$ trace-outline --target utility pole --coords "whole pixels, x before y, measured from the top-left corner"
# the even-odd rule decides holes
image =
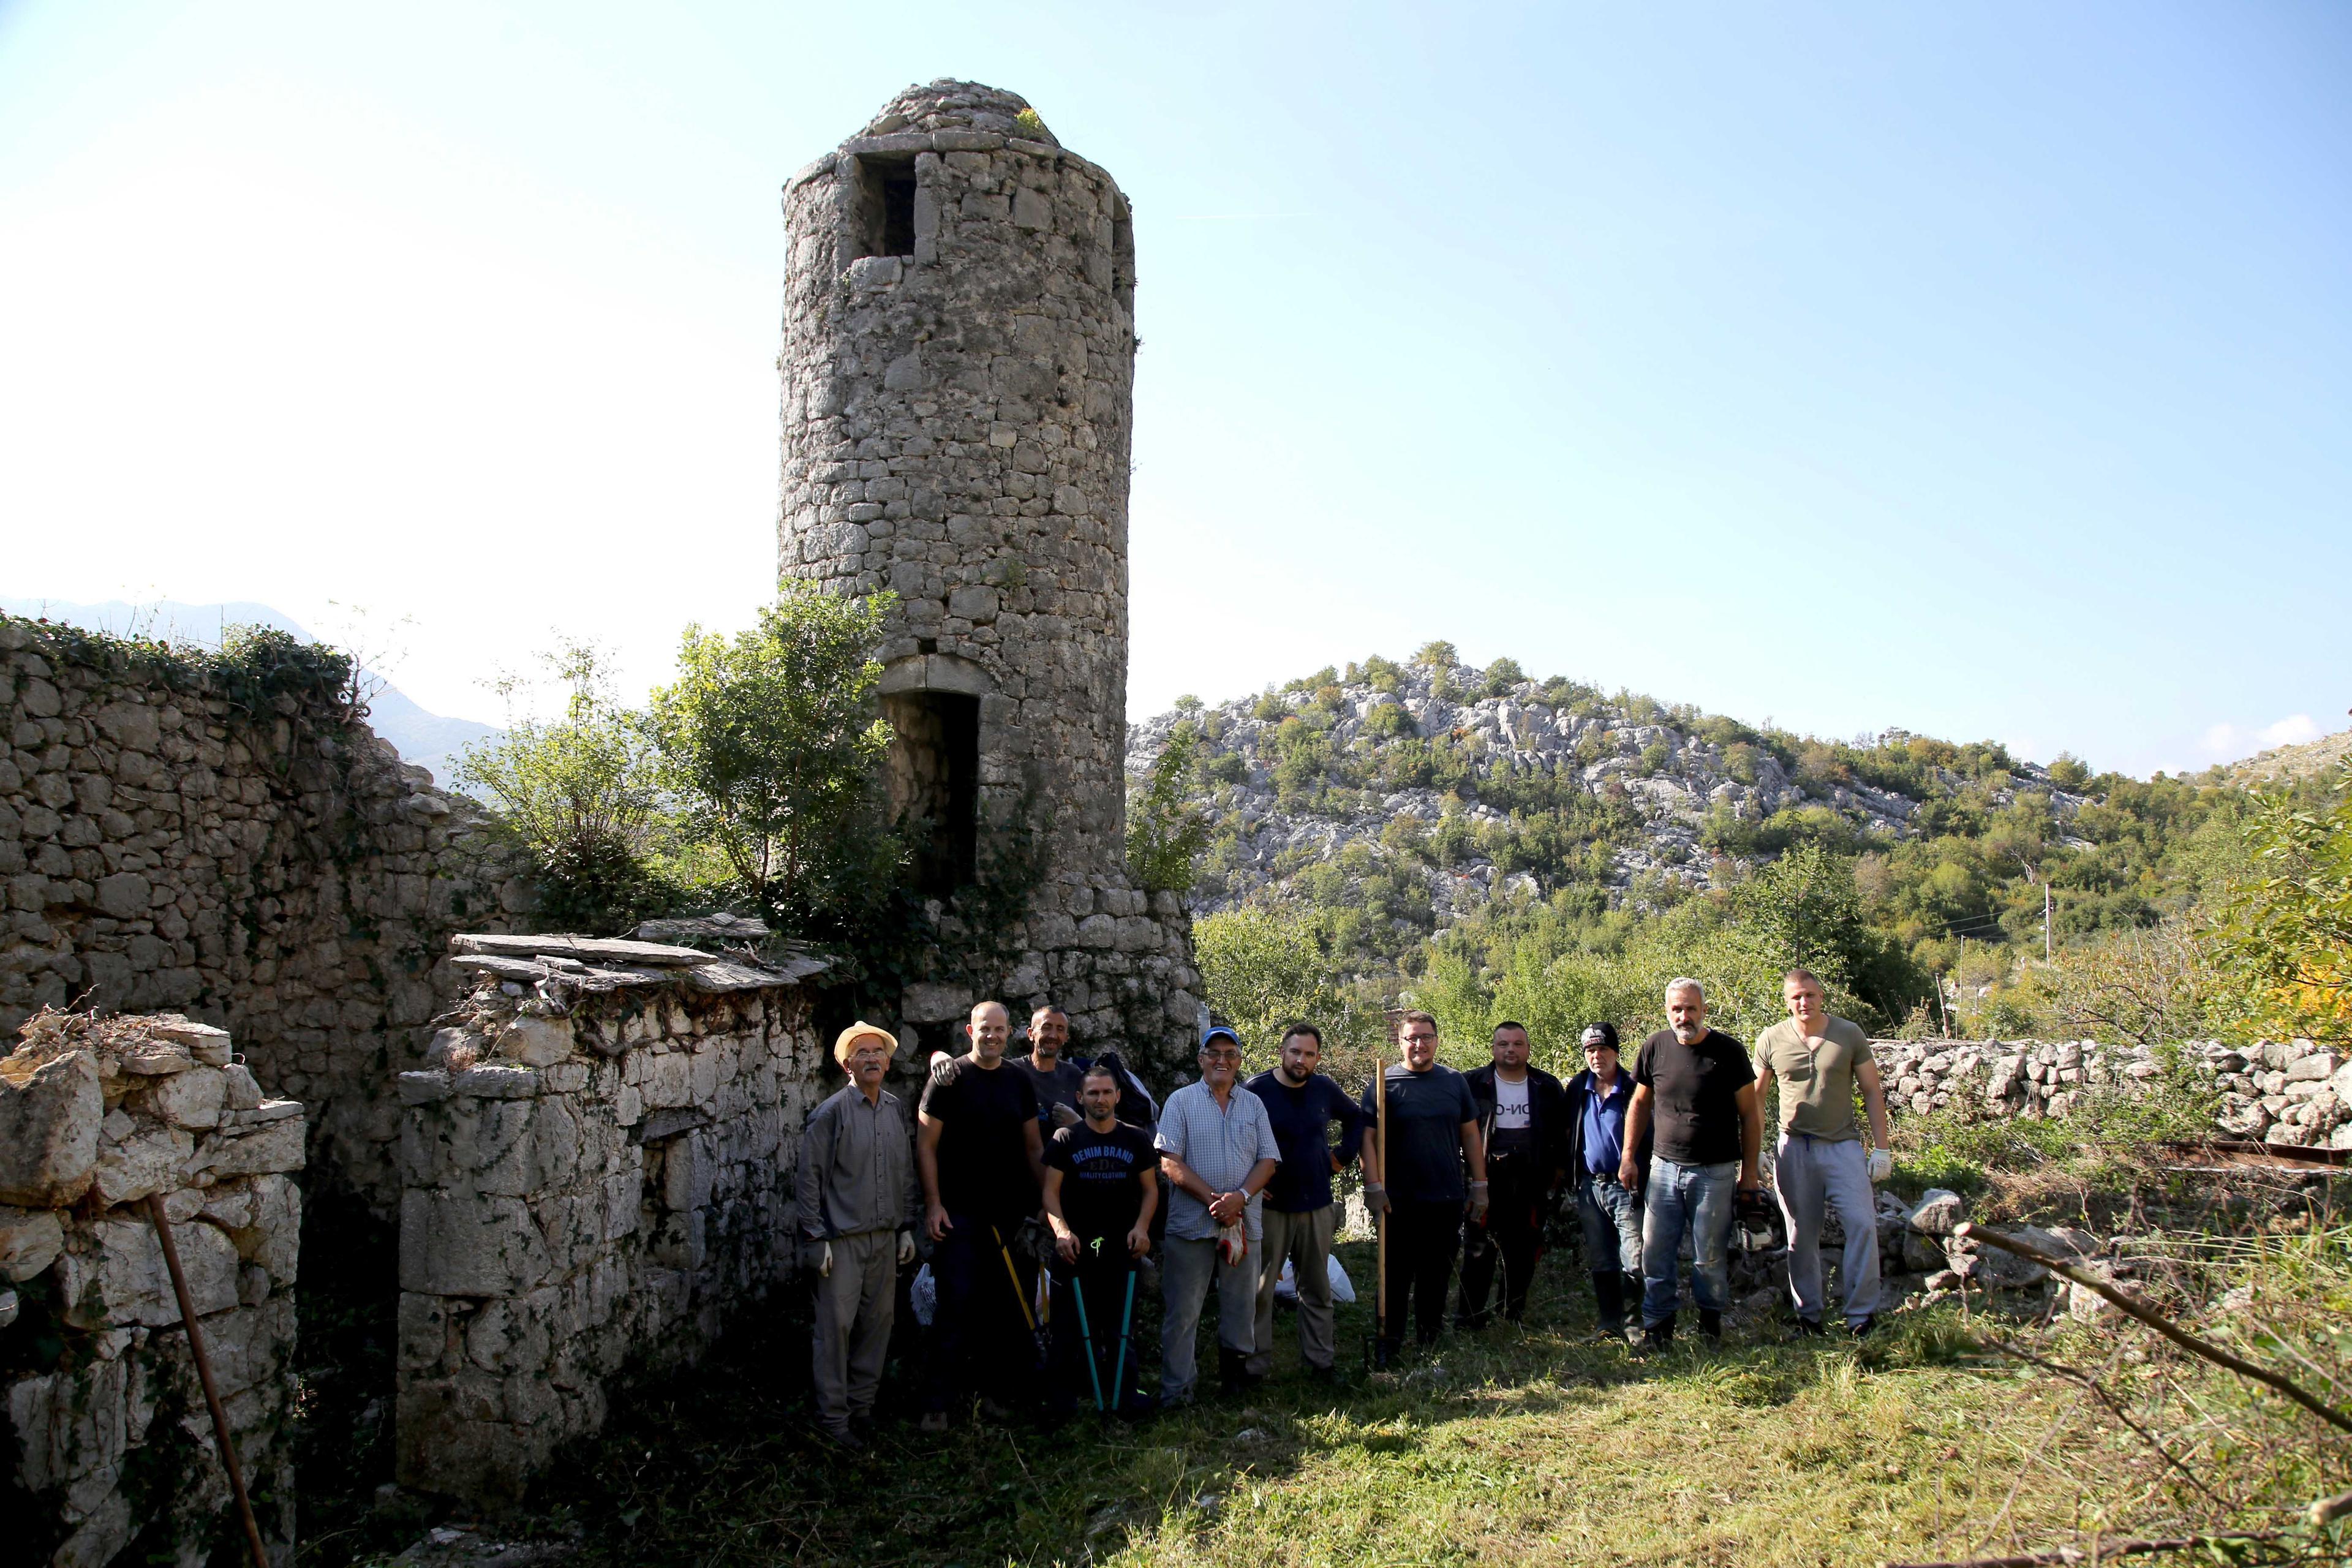
[[[2054,906],[2051,885],[2044,879],[2042,883],[2045,898],[2045,963],[2051,962],[2053,956],[2053,915]]]

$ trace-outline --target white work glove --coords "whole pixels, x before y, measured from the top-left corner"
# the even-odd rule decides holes
[[[943,1087],[951,1080],[953,1065],[956,1058],[943,1051],[934,1051],[929,1061],[929,1080]]]
[[[1367,1183],[1363,1189],[1364,1201],[1368,1211],[1376,1215],[1386,1212],[1390,1206],[1384,1185],[1380,1183]]]
[[[1078,1111],[1066,1103],[1056,1102],[1051,1107],[1051,1117],[1056,1128],[1066,1128],[1077,1125],[1083,1119]]]
[[[823,1246],[817,1270],[820,1279],[828,1279],[834,1268],[834,1254],[829,1239]]]
[[[1874,1184],[1885,1183],[1891,1175],[1894,1162],[1891,1152],[1885,1149],[1873,1149],[1869,1155],[1869,1180]]]
[[[1490,1200],[1490,1183],[1485,1180],[1473,1180],[1468,1184],[1469,1194],[1468,1205],[1469,1216],[1473,1223],[1483,1224],[1488,1212]]]
[[[898,1233],[896,1260],[898,1267],[902,1268],[914,1262],[917,1250],[915,1238],[911,1230],[903,1230]]]

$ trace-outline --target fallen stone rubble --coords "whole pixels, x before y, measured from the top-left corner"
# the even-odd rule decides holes
[[[290,1408],[299,1247],[305,1117],[299,1102],[267,1098],[224,1031],[175,1016],[95,1017],[42,1010],[22,1026],[22,1043],[0,1063],[0,1326],[10,1341],[0,1384],[16,1458],[14,1482],[33,1507],[8,1518],[10,1547],[61,1568],[105,1565],[141,1534],[183,1562],[203,1561],[230,1505],[229,1490],[146,1199],[161,1196],[266,1540],[290,1555],[295,1528],[291,1452],[283,1429]]]

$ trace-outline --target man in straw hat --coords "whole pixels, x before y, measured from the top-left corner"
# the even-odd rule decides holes
[[[920,1212],[908,1127],[900,1100],[881,1086],[898,1041],[880,1027],[859,1021],[839,1033],[833,1052],[851,1080],[816,1108],[804,1131],[796,1180],[800,1229],[817,1272],[812,1370],[821,1430],[835,1442],[854,1450],[865,1448],[894,1321],[898,1270],[912,1263],[915,1252],[913,1227]]]

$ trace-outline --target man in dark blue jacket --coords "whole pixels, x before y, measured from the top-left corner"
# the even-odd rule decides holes
[[[1318,1069],[1322,1039],[1314,1025],[1292,1024],[1280,1043],[1280,1066],[1254,1077],[1244,1086],[1264,1101],[1281,1152],[1279,1165],[1265,1191],[1255,1348],[1247,1371],[1260,1377],[1271,1372],[1275,1294],[1284,1262],[1291,1261],[1297,1289],[1300,1351],[1310,1377],[1337,1380],[1335,1317],[1328,1271],[1336,1224],[1331,1176],[1357,1156],[1366,1119],[1356,1102]],[[1335,1123],[1339,1135],[1336,1148],[1331,1138]]]
[[[1541,1250],[1542,1225],[1564,1170],[1568,1131],[1566,1091],[1557,1078],[1529,1065],[1529,1042],[1525,1026],[1508,1020],[1492,1030],[1490,1063],[1465,1074],[1480,1110],[1479,1125],[1486,1153],[1492,1202],[1483,1223],[1466,1222],[1456,1326],[1471,1331],[1486,1326],[1498,1256],[1504,1277],[1503,1313],[1514,1323],[1524,1320],[1528,1289]]]
[[[1604,1022],[1588,1026],[1580,1037],[1587,1068],[1566,1085],[1568,1135],[1565,1163],[1582,1226],[1587,1266],[1591,1271],[1601,1335],[1614,1340],[1625,1332],[1626,1279],[1641,1279],[1642,1217],[1640,1193],[1627,1189],[1621,1181],[1624,1123],[1633,1088],[1630,1075],[1621,1067],[1619,1034],[1614,1025]],[[1646,1171],[1651,1152],[1647,1141],[1636,1153],[1636,1168]]]

